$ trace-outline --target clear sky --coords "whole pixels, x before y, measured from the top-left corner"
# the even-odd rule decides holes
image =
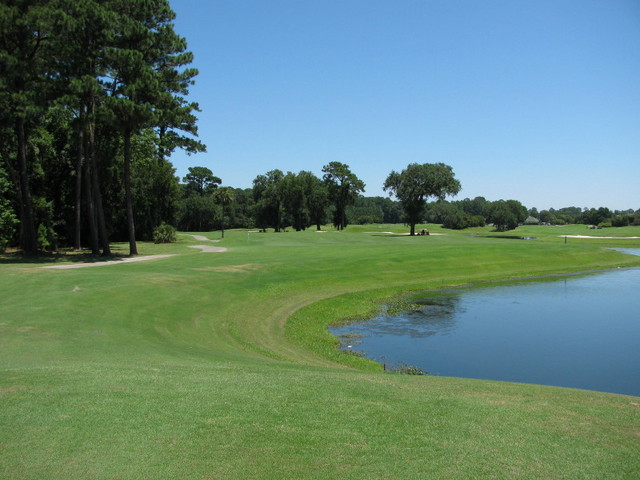
[[[199,135],[209,150],[198,155],[174,154],[171,160],[182,178],[190,166],[207,166],[229,186],[247,188],[256,176],[273,169],[291,171],[310,170],[320,177],[322,166],[332,161],[345,162],[366,185],[366,196],[386,195],[381,188],[389,172],[403,170],[409,163],[444,163],[451,165],[463,188],[457,198],[483,196],[489,200],[517,199],[529,208],[604,207],[615,209],[640,208],[640,0],[171,0],[178,33],[186,38],[199,74],[188,98],[200,104]]]

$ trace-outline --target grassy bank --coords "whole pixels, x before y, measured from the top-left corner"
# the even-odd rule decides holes
[[[631,397],[538,386],[431,377],[422,378],[382,373],[377,364],[336,352],[334,339],[325,331],[327,323],[373,312],[381,301],[402,291],[640,264],[640,259],[600,247],[640,247],[640,240],[570,239],[565,245],[563,235],[640,236],[640,228],[587,231],[578,227],[527,227],[521,234],[537,238],[530,241],[472,237],[483,231],[453,232],[429,226],[430,232],[447,234],[413,238],[385,233],[407,231],[397,226],[350,227],[347,231],[267,233],[226,232],[225,253],[202,253],[188,246],[204,243],[185,235],[172,245],[141,244],[141,254],[174,254],[161,260],[72,270],[49,270],[40,266],[85,260],[51,257],[27,260],[5,255],[0,261],[0,478],[275,478],[636,478],[640,468],[640,400]]]

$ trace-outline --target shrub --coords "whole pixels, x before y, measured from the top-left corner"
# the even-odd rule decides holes
[[[165,223],[163,223],[154,229],[153,235],[154,243],[158,244],[161,243],[172,243],[176,241],[176,228],[172,226]]]
[[[57,251],[57,235],[53,228],[47,226],[43,224],[40,224],[37,229],[38,241],[38,248],[48,251]]]
[[[469,226],[468,217],[464,212],[457,210],[448,214],[445,218],[442,224],[443,227],[449,229],[464,229]]]
[[[355,223],[359,225],[363,225],[376,223],[376,218],[372,215],[362,215],[357,218],[357,219]]]
[[[611,223],[613,227],[622,227],[627,226],[631,223],[633,222],[633,216],[622,215],[620,216],[616,216],[611,219]]]
[[[469,227],[483,227],[487,224],[486,223],[484,216],[480,215],[474,215],[468,218]]]

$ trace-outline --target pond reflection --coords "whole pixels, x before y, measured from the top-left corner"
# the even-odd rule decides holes
[[[453,295],[447,295],[439,298],[423,302],[421,308],[392,315],[384,314],[365,322],[349,326],[349,331],[357,331],[357,333],[364,333],[368,336],[405,335],[414,338],[421,338],[437,334],[448,335],[455,329],[456,313],[460,312],[458,298]]]
[[[640,319],[637,313],[640,309],[640,269],[619,269],[596,274],[481,288],[465,289],[421,295],[421,308],[394,315],[382,314],[368,321],[330,329],[337,336],[343,335],[343,347],[361,352],[366,356],[392,367],[402,364],[411,365],[437,375],[500,380],[580,388],[640,396]]]

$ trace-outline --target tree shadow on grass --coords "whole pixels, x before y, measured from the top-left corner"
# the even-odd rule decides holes
[[[20,251],[10,251],[0,254],[0,265],[5,264],[51,264],[72,262],[73,263],[98,263],[129,258],[129,255],[117,251],[110,256],[94,255],[85,250],[77,251],[70,249],[62,249],[56,253],[42,252],[32,255],[27,255]]]

